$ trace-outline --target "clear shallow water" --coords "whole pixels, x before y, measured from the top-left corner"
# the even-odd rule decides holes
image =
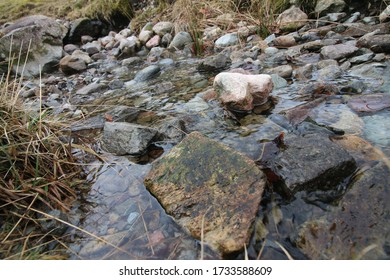
[[[143,179],[151,167],[150,163],[142,165],[136,164],[133,159],[103,155],[105,162],[93,162],[87,171],[91,190],[85,194],[73,210],[74,220],[78,221],[79,226],[91,234],[86,234],[74,231],[69,245],[72,259],[200,259],[199,241],[193,239],[168,216],[154,197],[148,192],[143,184]],[[135,106],[156,112],[158,118],[173,116],[184,119],[188,131],[198,131],[235,149],[255,160],[260,156],[262,148],[261,141],[273,139],[282,132],[290,132],[293,128],[280,113],[304,102],[296,99],[298,91],[307,84],[296,82],[285,88],[276,90],[271,94],[278,99],[277,106],[267,115],[251,114],[237,120],[230,118],[216,100],[205,101],[203,97],[211,87],[212,78],[198,73],[193,59],[164,69],[159,77],[146,83],[130,85],[125,92],[114,92],[94,101],[94,105],[109,109],[117,105]],[[265,192],[248,252],[249,258],[274,259],[287,259],[277,242],[287,249],[294,258],[305,259],[305,255],[295,247],[293,242],[302,224],[309,220],[323,217],[333,206],[330,198],[315,194],[300,193],[293,199],[287,200],[271,190]],[[321,126],[334,128],[363,137],[389,155],[390,143],[390,109],[360,116],[354,112],[339,98],[321,105],[314,109],[310,117]],[[377,91],[387,91],[390,84],[386,81],[383,87]],[[205,258],[218,258],[210,250]],[[349,82],[346,78],[334,82],[341,84]],[[235,258],[244,258],[241,253]],[[165,146],[166,153],[170,146]]]

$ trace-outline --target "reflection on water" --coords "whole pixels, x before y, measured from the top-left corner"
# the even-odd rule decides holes
[[[91,191],[86,195],[79,226],[83,228],[89,234],[75,232],[74,241],[70,246],[72,253],[72,258],[77,259],[199,259],[199,243],[187,235],[164,211],[158,202],[145,188],[143,184],[143,178],[150,169],[150,165],[137,165],[132,163],[125,158],[113,157],[106,164],[94,163],[98,169],[93,172],[93,178],[90,178],[92,186]],[[206,258],[216,258],[217,256],[206,255]]]

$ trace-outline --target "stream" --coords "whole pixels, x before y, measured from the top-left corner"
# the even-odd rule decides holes
[[[68,244],[70,259],[200,259],[202,243],[192,238],[167,214],[156,199],[145,188],[143,180],[151,168],[151,162],[163,153],[167,153],[176,144],[167,142],[156,143],[149,150],[149,154],[141,157],[115,156],[102,151],[99,146],[100,130],[84,130],[74,134],[76,139],[93,145],[104,160],[90,160],[84,169],[87,176],[87,191],[81,193],[70,214],[70,221],[85,230],[88,234],[74,229],[68,230],[69,240]],[[284,118],[283,111],[304,103],[298,93],[305,86],[316,81],[315,75],[311,80],[301,81],[293,78],[288,81],[288,85],[273,89],[272,95],[277,101],[276,106],[265,114],[249,114],[235,118],[229,117],[218,101],[205,98],[212,88],[213,74],[199,72],[196,67],[200,60],[196,58],[183,58],[179,60],[164,59],[158,62],[162,70],[159,76],[145,82],[129,82],[144,65],[139,65],[119,78],[125,82],[125,89],[111,90],[88,101],[88,111],[101,113],[121,105],[139,108],[148,113],[136,122],[148,126],[170,118],[176,118],[184,120],[187,132],[197,131],[234,149],[255,160],[261,155],[264,141],[271,141],[282,132],[287,133],[295,128]],[[293,259],[308,259],[307,255],[295,245],[302,226],[309,221],[325,217],[338,210],[339,206],[327,194],[299,192],[290,200],[274,192],[272,186],[265,190],[247,252],[249,259],[288,259],[280,245],[287,250]],[[369,113],[355,113],[346,104],[351,95],[346,94],[335,96],[317,107],[311,117],[317,128],[328,128],[361,137],[382,151],[385,155],[390,156],[390,110],[386,109]],[[390,79],[382,83],[373,78],[366,78],[363,82],[369,86],[369,93],[390,94]],[[345,74],[332,82],[341,88],[353,81],[362,81],[361,77]],[[102,73],[120,68],[113,62],[94,66]],[[221,257],[206,246],[204,259],[215,259]],[[262,66],[247,65],[254,72],[262,72]],[[382,77],[390,77],[390,69],[388,61]],[[228,257],[235,259],[244,259],[244,252]],[[344,194],[346,182],[343,182],[337,189]],[[384,238],[389,232],[381,232],[379,236]],[[324,258],[338,257],[336,253]],[[390,252],[386,246],[387,259]],[[80,104],[84,101],[74,99]]]

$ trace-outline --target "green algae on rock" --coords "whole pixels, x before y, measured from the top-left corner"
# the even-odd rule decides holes
[[[227,255],[242,250],[249,240],[252,232],[252,226],[258,210],[266,180],[262,171],[257,167],[253,161],[241,154],[215,141],[209,139],[198,132],[193,132],[167,154],[154,163],[151,172],[145,177],[145,184],[148,189],[159,201],[168,213],[174,217],[176,221],[194,237],[200,240],[203,230],[204,240],[212,248],[223,255]]]

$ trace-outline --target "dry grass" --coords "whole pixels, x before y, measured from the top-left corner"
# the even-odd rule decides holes
[[[0,0],[0,25],[6,22],[14,20],[28,15],[41,14],[57,18],[74,19],[82,17],[100,18],[105,20],[110,21],[111,17],[119,13],[124,16],[126,16],[130,19],[132,17],[133,13],[131,6],[130,1],[126,0],[65,0],[61,1],[51,0]]]
[[[27,111],[18,97],[21,90],[23,77],[15,77],[11,79],[9,72],[8,75],[1,77],[0,84],[0,221],[0,258],[37,258],[37,252],[43,252],[47,245],[53,241],[54,235],[50,233],[41,233],[40,228],[39,215],[30,209],[36,208],[45,210],[58,209],[64,212],[68,210],[71,202],[76,198],[76,190],[75,185],[80,182],[79,177],[81,169],[75,161],[71,152],[72,146],[63,140],[67,131],[65,121],[50,115],[48,111],[42,109],[34,113]],[[50,255],[58,259],[58,255],[54,250]],[[49,258],[43,255],[39,258]]]

